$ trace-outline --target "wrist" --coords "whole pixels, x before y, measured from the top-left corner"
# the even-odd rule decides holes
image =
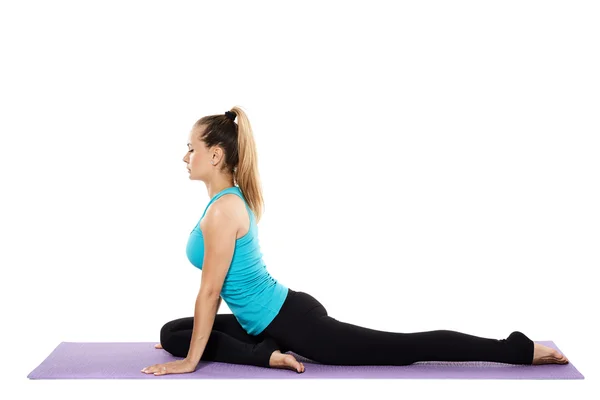
[[[188,356],[188,357],[185,358],[184,361],[189,364],[194,366],[194,367],[198,365],[199,361],[200,360],[195,360],[195,359]]]

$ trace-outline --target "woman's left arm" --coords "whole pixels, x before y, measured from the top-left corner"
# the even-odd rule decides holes
[[[215,295],[201,290],[197,297],[195,305],[193,331],[189,350],[186,358],[195,365],[198,364],[204,351],[212,330],[217,312],[220,298],[219,294]]]
[[[196,300],[194,315],[194,322],[190,347],[186,359],[197,365],[201,358],[212,330],[219,305],[221,290],[232,261],[236,243],[238,224],[231,209],[231,201],[217,201],[210,206],[203,220],[202,233],[204,241],[204,254],[201,287]]]

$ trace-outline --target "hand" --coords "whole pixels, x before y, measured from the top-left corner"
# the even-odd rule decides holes
[[[145,368],[141,370],[141,372],[148,373],[152,373],[156,376],[168,374],[189,373],[194,372],[197,365],[190,360],[186,358],[184,359],[175,361],[161,364],[156,364]]]

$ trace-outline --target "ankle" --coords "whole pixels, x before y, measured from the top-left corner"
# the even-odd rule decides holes
[[[274,364],[277,357],[281,355],[281,354],[280,350],[276,350],[274,351],[273,351],[270,357],[269,364],[269,365],[273,365]]]

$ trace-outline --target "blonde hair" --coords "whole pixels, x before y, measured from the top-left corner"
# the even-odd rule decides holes
[[[248,117],[241,107],[235,105],[230,111],[236,115],[237,123],[228,117],[224,113],[202,117],[192,127],[200,133],[199,139],[203,141],[208,148],[217,145],[224,149],[225,161],[220,167],[220,171],[233,175],[235,184],[239,187],[249,207],[254,214],[257,224],[263,215],[264,202],[258,169],[257,152],[252,130]],[[200,131],[202,127],[206,129]]]

